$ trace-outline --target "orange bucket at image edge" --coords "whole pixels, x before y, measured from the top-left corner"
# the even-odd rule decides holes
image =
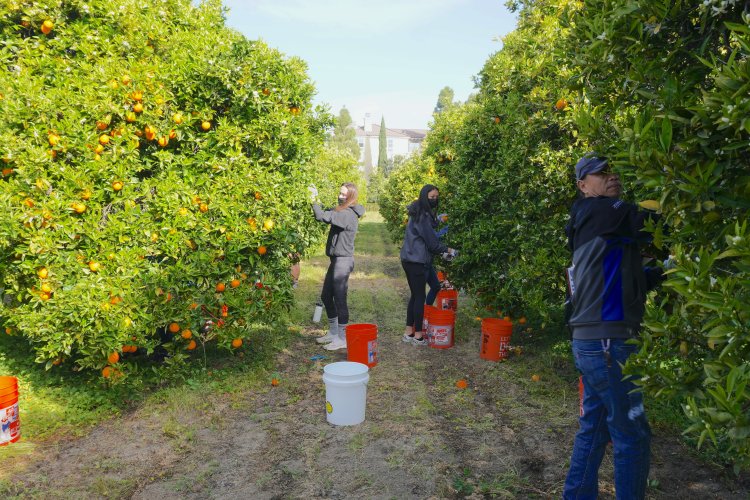
[[[371,368],[377,365],[378,359],[377,332],[377,324],[351,324],[346,327],[347,357],[347,361],[358,362],[364,364]]]
[[[20,440],[20,425],[18,405],[18,383],[15,377],[4,376],[0,378],[0,447]]]
[[[423,322],[423,326],[422,331],[427,333],[429,329],[430,318],[433,312],[439,311],[435,306],[425,304],[424,309]]]
[[[483,318],[481,327],[482,335],[480,346],[480,358],[496,362],[507,357],[509,350],[510,340],[512,332],[512,323],[506,320],[497,318]]]

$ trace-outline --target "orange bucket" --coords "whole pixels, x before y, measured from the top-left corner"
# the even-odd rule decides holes
[[[0,378],[0,447],[20,440],[20,423],[18,405],[18,385],[15,377],[4,376]]]
[[[495,318],[486,318],[482,320],[482,337],[480,351],[480,358],[492,361],[498,361],[508,356],[510,341],[512,330],[512,323],[503,319]]]
[[[455,312],[450,309],[444,310],[436,309],[430,313],[428,336],[428,342],[430,347],[441,349],[446,349],[454,346]]]
[[[453,289],[447,290],[443,289],[438,292],[436,300],[436,308],[443,310],[447,310],[449,309],[455,311],[457,310],[457,304],[458,294],[457,290]]]
[[[371,368],[377,365],[378,360],[377,335],[377,325],[373,324],[351,324],[346,327],[347,355],[347,360],[364,364]]]
[[[430,305],[425,305],[424,308],[423,322],[423,326],[422,331],[428,333],[429,327],[430,318],[433,312],[439,310],[435,307]]]

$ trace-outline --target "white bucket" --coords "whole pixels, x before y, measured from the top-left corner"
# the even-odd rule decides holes
[[[367,384],[369,379],[368,366],[362,363],[345,361],[328,364],[324,368],[323,380],[326,388],[326,412],[327,420],[330,424],[343,426],[348,425],[357,425],[365,420],[366,394]]]

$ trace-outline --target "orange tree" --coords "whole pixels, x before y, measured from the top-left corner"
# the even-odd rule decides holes
[[[611,1],[589,0],[583,2],[584,17],[573,13],[564,20],[574,31],[573,41],[560,54],[581,70],[574,82],[581,90],[576,122],[582,134],[617,163],[619,170],[640,197],[660,200],[663,224],[653,228],[656,244],[669,252],[676,265],[649,308],[639,354],[631,367],[644,375],[643,384],[648,391],[681,402],[700,443],[707,437],[729,451],[738,466],[750,464],[750,241],[747,225],[750,194],[749,113],[750,63],[750,16],[742,2],[709,1],[678,3],[662,0]]]
[[[525,315],[542,323],[560,319],[564,292],[563,270],[569,258],[563,230],[574,194],[571,164],[583,148],[577,143],[571,118],[572,100],[565,84],[572,70],[555,58],[554,49],[569,33],[559,25],[559,15],[571,1],[538,1],[518,6],[519,22],[517,29],[505,38],[503,49],[489,59],[479,74],[477,96],[461,110],[459,117],[438,116],[428,139],[424,154],[435,158],[437,173],[445,178],[445,206],[449,219],[448,243],[461,252],[449,267],[451,281],[477,294],[480,304],[489,310],[515,316]]]
[[[291,303],[290,255],[318,242],[324,228],[311,223],[307,187],[311,182],[332,196],[336,187],[327,179],[336,167],[312,165],[331,120],[327,112],[310,106],[314,89],[301,59],[286,58],[261,42],[250,41],[225,26],[220,3],[212,0],[196,6],[188,0],[141,3],[122,0],[20,1],[3,3],[0,27],[4,43],[0,55],[5,70],[0,73],[0,153],[3,169],[0,184],[0,276],[4,290],[0,315],[6,332],[27,337],[40,363],[73,365],[74,369],[98,369],[108,377],[129,371],[120,354],[153,351],[162,342],[172,354],[170,361],[181,362],[199,343],[214,340],[224,348],[238,347],[256,324],[274,322]]]

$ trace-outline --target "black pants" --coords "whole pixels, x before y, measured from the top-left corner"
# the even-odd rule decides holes
[[[325,279],[321,295],[322,302],[325,306],[328,319],[338,317],[338,324],[348,324],[349,318],[349,314],[347,302],[348,282],[349,277],[354,267],[354,257],[330,257],[330,264]]]
[[[426,278],[425,265],[422,263],[417,263],[402,261],[402,266],[406,274],[407,279],[411,294],[407,308],[406,326],[414,326],[415,333],[423,330],[423,319],[426,294],[425,292]]]

